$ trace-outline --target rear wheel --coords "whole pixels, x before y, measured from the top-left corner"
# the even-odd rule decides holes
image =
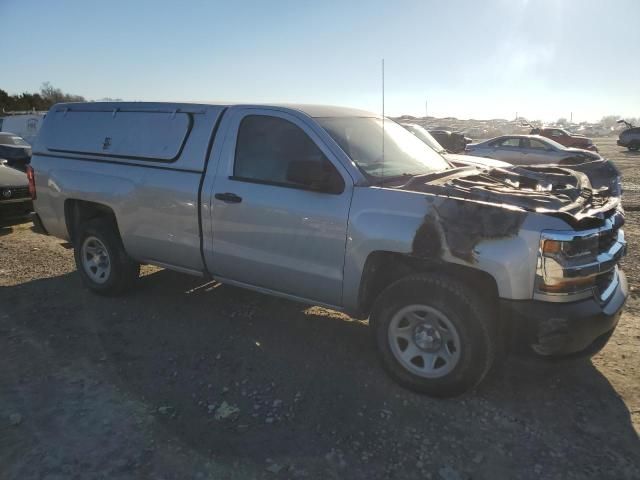
[[[405,278],[394,283],[382,293],[374,306],[370,320],[373,336],[385,369],[399,384],[416,391],[439,397],[447,397],[459,395],[471,389],[481,382],[491,367],[495,354],[496,333],[495,322],[490,309],[472,290],[455,280],[444,276],[421,274]]]
[[[100,294],[111,295],[121,293],[131,288],[139,275],[139,265],[126,254],[116,227],[112,221],[98,218],[90,220],[80,225],[76,236],[74,253],[77,269],[85,285],[93,291]]]

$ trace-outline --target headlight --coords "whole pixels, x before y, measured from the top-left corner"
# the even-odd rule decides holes
[[[534,297],[548,301],[573,301],[599,294],[600,300],[604,302],[612,290],[610,286],[615,283],[617,276],[616,272],[618,260],[626,253],[626,244],[622,227],[623,220],[620,212],[615,215],[607,219],[603,227],[586,231],[543,231],[541,235],[536,273]]]
[[[561,238],[549,238],[548,234],[541,238],[538,262],[538,273],[536,281],[536,290],[541,293],[554,294],[572,294],[587,291],[595,286],[599,268],[592,268],[597,266],[597,259],[599,244],[599,237],[597,233],[565,240]]]
[[[607,295],[613,290],[609,287],[614,284],[617,278],[616,270],[618,261],[626,254],[626,243],[622,226],[624,222],[622,212],[617,212],[605,220],[602,227],[584,231],[545,231],[541,233],[537,262],[534,297],[549,301],[573,301],[599,294],[600,300],[605,301]]]
[[[545,257],[563,259],[570,259],[589,256],[595,257],[598,253],[599,237],[596,233],[585,237],[576,237],[569,241],[565,241],[556,239],[544,238],[541,239],[541,249],[542,253]]]

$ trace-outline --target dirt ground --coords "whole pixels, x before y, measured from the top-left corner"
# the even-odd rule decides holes
[[[341,478],[521,479],[640,478],[640,299],[633,293],[617,330],[606,348],[593,359],[549,364],[508,358],[477,391],[455,400],[436,400],[401,389],[382,372],[370,342],[366,324],[324,309],[306,306],[153,268],[146,268],[138,290],[122,298],[101,298],[86,291],[74,269],[72,254],[55,239],[34,234],[26,224],[0,230],[0,479],[35,479],[152,478],[156,479]],[[640,194],[640,156],[623,152],[612,139],[597,142],[603,154],[620,165],[629,198],[626,231],[630,251],[623,264],[636,293],[640,288],[640,206],[632,197],[636,184]]]

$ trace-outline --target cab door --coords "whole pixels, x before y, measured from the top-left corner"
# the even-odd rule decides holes
[[[247,107],[233,110],[211,195],[213,240],[211,270],[215,276],[331,305],[341,305],[344,262],[348,215],[353,191],[353,180],[320,138],[318,125],[306,118],[283,110]]]

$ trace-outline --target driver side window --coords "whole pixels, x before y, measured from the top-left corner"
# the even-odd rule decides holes
[[[233,176],[234,180],[241,180],[300,188],[311,188],[310,184],[301,183],[299,179],[317,176],[317,181],[322,182],[325,176],[342,179],[339,173],[311,138],[299,127],[290,121],[277,117],[262,115],[249,115],[242,120],[239,127],[236,146]]]

